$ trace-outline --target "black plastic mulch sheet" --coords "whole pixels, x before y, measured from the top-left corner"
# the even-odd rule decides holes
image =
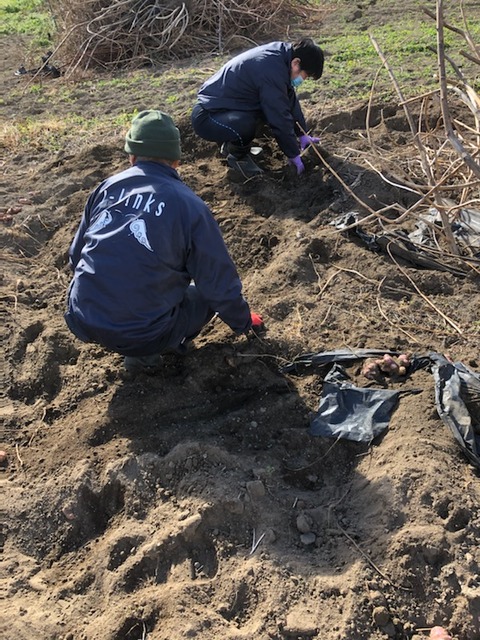
[[[334,365],[333,369],[325,377],[317,413],[311,422],[310,433],[316,436],[344,438],[359,442],[370,442],[388,427],[391,415],[397,404],[400,392],[388,390],[356,387],[349,381],[346,373],[340,365]]]
[[[423,247],[413,242],[409,235],[402,231],[386,232],[382,234],[372,234],[365,231],[358,224],[360,217],[358,213],[354,212],[350,212],[332,221],[330,224],[340,230],[345,229],[352,235],[357,237],[372,251],[387,253],[404,260],[415,266],[430,269],[451,273],[458,277],[465,277],[466,272],[456,266],[451,265],[446,262],[441,262],[432,257],[427,250],[427,246]],[[357,225],[352,228],[351,225]]]
[[[452,363],[440,354],[434,353],[430,355],[435,383],[435,390],[437,410],[442,420],[449,428],[460,445],[466,456],[473,465],[480,468],[480,375],[472,371],[460,362]]]
[[[385,353],[396,355],[397,351],[370,349],[344,350],[303,354],[280,370],[286,373],[295,373],[317,366],[321,367],[330,366],[329,372],[325,375],[318,410],[311,422],[310,433],[315,436],[343,438],[359,442],[370,442],[386,429],[401,394],[418,392],[414,390],[405,392],[354,386],[349,380],[348,375],[339,362],[350,362],[371,357],[380,357]],[[421,368],[428,368],[434,376],[436,406],[440,417],[450,430],[471,463],[480,469],[480,376],[461,363],[451,363],[442,354],[432,353],[427,356],[412,356],[409,374]]]

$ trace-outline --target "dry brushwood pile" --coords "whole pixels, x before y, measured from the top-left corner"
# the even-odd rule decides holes
[[[299,93],[309,127],[322,141],[304,152],[305,175],[293,177],[268,129],[258,140],[264,176],[246,182],[233,175],[215,147],[192,133],[189,115],[202,72],[219,67],[218,58],[207,56],[192,74],[175,76],[176,101],[172,103],[171,63],[166,83],[154,84],[159,70],[111,74],[123,82],[102,82],[108,74],[91,72],[89,82],[47,76],[31,90],[33,78],[11,74],[19,65],[14,47],[6,46],[1,76],[8,91],[1,107],[11,121],[39,119],[43,132],[25,144],[19,134],[10,136],[2,171],[5,205],[0,212],[0,240],[3,263],[0,296],[5,348],[5,382],[1,399],[0,483],[6,509],[5,527],[1,530],[3,604],[0,637],[14,640],[479,640],[480,628],[480,466],[473,455],[468,457],[439,409],[435,398],[462,395],[467,408],[461,419],[480,438],[480,310],[478,50],[465,25],[444,19],[440,0],[436,12],[424,13],[416,0],[335,1],[318,33],[318,41],[340,32],[348,19],[366,30],[384,20],[409,18],[438,26],[438,81],[429,93],[405,97],[394,57],[387,57],[375,40],[380,71],[359,67],[363,86],[372,87],[369,98],[352,104],[335,97],[322,102],[308,86]],[[259,336],[235,336],[223,322],[213,318],[184,357],[168,354],[158,375],[126,376],[120,356],[74,338],[64,323],[65,296],[71,277],[67,253],[88,196],[103,179],[127,167],[123,128],[71,127],[54,150],[46,144],[55,122],[77,113],[94,122],[100,108],[112,121],[136,107],[132,95],[141,96],[139,107],[171,106],[183,139],[180,177],[209,205],[241,276],[251,310],[262,314],[267,329]],[[364,442],[313,431],[333,368],[312,364],[316,356],[347,351],[359,357],[341,361],[346,382],[366,394],[389,395],[388,425]],[[451,385],[438,390],[432,365],[435,356],[472,373],[479,385],[448,396]],[[466,46],[444,52],[441,35],[454,27]],[[95,26],[88,10],[126,7],[124,3],[83,3],[85,20]],[[87,52],[92,29],[78,41],[82,64],[94,59]],[[398,95],[396,100],[381,95],[381,80]],[[231,5],[204,2],[202,11]],[[328,86],[328,63],[319,91]],[[365,417],[362,401],[352,411]],[[465,7],[478,7],[477,0],[465,0]]]
[[[55,14],[58,45],[56,51],[67,63],[67,74],[77,70],[102,67],[112,68],[144,64],[167,57],[181,58],[193,54],[221,52],[234,46],[248,47],[272,35],[286,32],[286,26],[303,15],[309,0],[241,0],[190,0],[183,2],[176,0],[87,0],[51,0],[50,4]]]

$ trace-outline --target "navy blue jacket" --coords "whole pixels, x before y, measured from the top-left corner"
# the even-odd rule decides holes
[[[177,320],[178,308],[192,279],[213,310],[238,334],[250,329],[250,310],[242,295],[242,285],[235,267],[224,243],[219,227],[207,205],[182,182],[175,169],[163,164],[142,161],[105,181],[89,196],[81,222],[69,251],[70,263],[74,273],[68,295],[68,308],[65,318],[71,330],[82,340],[96,342],[119,353],[135,355],[140,348],[168,332]]]
[[[252,111],[261,112],[271,129],[282,151],[290,159],[300,154],[297,137],[302,133],[296,124],[297,123],[306,131],[307,127],[296,93],[291,84],[292,44],[281,42],[271,42],[271,43],[253,48],[233,58],[201,86],[198,96],[198,101],[206,111],[225,110]]]

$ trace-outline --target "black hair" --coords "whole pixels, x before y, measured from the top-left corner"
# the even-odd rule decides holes
[[[294,43],[292,49],[292,60],[297,57],[300,61],[300,68],[310,76],[317,80],[322,76],[324,63],[324,54],[322,49],[310,38],[302,38],[302,39]]]

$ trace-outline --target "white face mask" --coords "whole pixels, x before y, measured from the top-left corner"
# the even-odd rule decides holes
[[[295,88],[301,85],[304,80],[304,78],[300,75],[295,78],[291,79],[291,85]]]

